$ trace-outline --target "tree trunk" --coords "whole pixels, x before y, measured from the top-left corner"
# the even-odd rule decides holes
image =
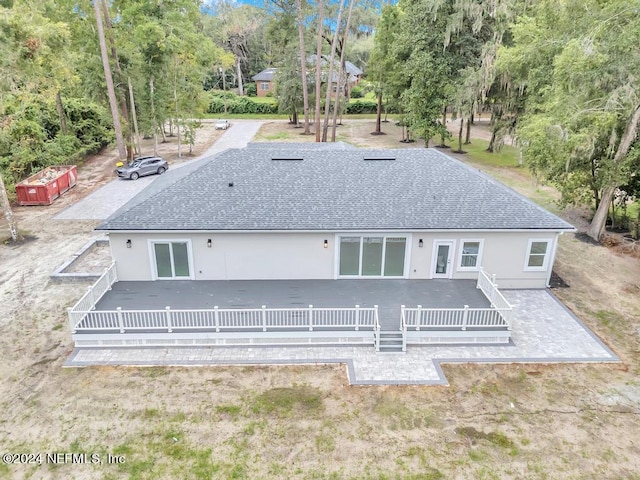
[[[471,130],[471,126],[473,119],[473,113],[470,118],[467,119],[466,132],[466,136],[464,144],[467,145],[471,144],[471,136],[470,138]]]
[[[340,64],[338,76],[338,83],[335,102],[334,101],[333,123],[332,130],[331,141],[335,143],[338,112],[340,108],[340,100],[342,96],[340,92],[340,84],[343,80],[343,72],[346,71],[345,60],[345,53],[353,6],[356,0],[352,0],[349,6],[348,14],[342,41],[340,59]],[[344,93],[346,98],[349,78],[348,79],[348,72],[344,82]]]
[[[443,128],[441,135],[441,142],[440,147],[446,147],[446,142],[445,144],[446,139],[445,134],[446,128],[447,108],[446,104],[443,108],[442,124]]]
[[[19,234],[17,225],[9,202],[7,194],[2,175],[0,173],[0,202],[4,216],[8,223],[11,236],[12,240],[15,242],[24,238]]]
[[[154,80],[152,75],[149,79],[150,97],[151,108],[152,120],[153,136],[154,142],[154,155],[157,156],[158,154],[158,140],[157,136],[158,128],[156,115],[155,111],[154,94]]]
[[[382,89],[380,84],[379,86],[379,90],[377,98],[376,124],[376,126],[375,133],[379,135],[379,134],[383,133],[381,131],[381,127],[382,105]]]
[[[179,109],[177,91],[177,72],[178,64],[177,57],[178,56],[174,55],[174,90],[175,114],[175,123],[177,134],[177,142],[178,158],[181,158],[181,132],[179,118]]]
[[[323,14],[324,0],[318,0],[318,25],[316,59],[316,72],[315,79],[316,83],[315,88],[315,112],[314,119],[315,141],[320,143],[321,139],[320,127],[321,117],[321,71],[322,47],[323,20],[324,22]]]
[[[237,76],[238,88],[238,92],[239,96],[243,96],[244,94],[242,75],[240,63],[240,59],[238,56],[236,59],[236,68]]]
[[[461,153],[463,152],[462,147],[462,140],[464,123],[464,119],[462,117],[460,120],[460,125],[458,135],[458,152]]]
[[[588,231],[588,235],[595,240],[599,241],[605,227],[607,217],[610,203],[613,197],[616,186],[607,186],[603,191],[598,207],[592,220]],[[640,121],[640,104],[638,104],[634,112],[628,121],[626,127],[615,154],[613,161],[615,165],[620,164],[629,151],[631,145],[636,138],[638,125]]]
[[[120,65],[115,42],[112,32],[112,25],[106,0],[102,0],[102,12],[104,16],[105,24],[108,33],[107,37],[110,45],[110,48],[115,70],[115,76],[117,89],[119,94],[118,97],[120,107],[121,117],[123,119],[127,122],[129,118],[129,114],[126,101],[126,90]],[[129,125],[126,129],[126,144],[128,147],[129,158],[133,159],[133,153],[131,148],[132,142],[132,135]]]
[[[341,18],[345,0],[341,0],[337,16],[336,27],[333,38],[329,62],[329,71],[327,81],[327,89],[325,97],[325,106],[323,127],[322,136],[322,142],[326,142],[327,140],[329,115],[329,111],[331,104],[331,95],[333,88],[333,75],[336,51],[339,33],[341,22]],[[336,86],[339,87],[339,81]]]
[[[67,135],[68,132],[66,120],[66,116],[63,105],[60,92],[59,89],[56,93],[56,108],[59,118],[62,135]]]
[[[141,141],[138,127],[136,110],[135,105],[133,89],[130,77],[128,77],[128,85],[130,102],[131,108],[132,118],[132,122],[134,127],[135,137],[135,141],[137,148],[137,152],[139,156],[141,153]]]
[[[299,40],[301,71],[301,75],[303,94],[304,129],[304,134],[306,135],[310,134],[309,117],[309,104],[308,93],[307,78],[306,55],[304,40],[304,34],[303,17],[301,4],[301,0],[295,0],[297,15]]]
[[[127,154],[123,137],[113,82],[107,51],[103,26],[102,17],[100,6],[100,2],[94,0],[94,9],[96,17],[100,48],[108,95],[109,102],[113,119],[117,147],[120,159],[126,159]]]

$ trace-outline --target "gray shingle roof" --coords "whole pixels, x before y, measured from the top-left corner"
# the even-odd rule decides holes
[[[103,223],[97,230],[334,230],[526,229],[571,230],[571,225],[498,182],[460,162],[433,149],[407,149],[381,150],[347,149],[323,150],[299,144],[269,148],[262,146],[229,150],[191,165],[169,171]],[[304,160],[271,160],[293,158]]]
[[[254,81],[273,81],[274,78],[277,70],[276,68],[267,68],[250,78]]]

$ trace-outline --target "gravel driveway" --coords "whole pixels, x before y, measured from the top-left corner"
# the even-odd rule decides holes
[[[133,181],[129,180],[115,179],[56,215],[52,219],[61,220],[103,220],[107,218],[137,194],[158,178],[156,174]],[[204,154],[187,162],[171,167],[173,169],[179,168],[191,162],[220,152],[230,148],[242,148],[253,138],[264,122],[260,121],[253,121],[234,120],[229,128]]]

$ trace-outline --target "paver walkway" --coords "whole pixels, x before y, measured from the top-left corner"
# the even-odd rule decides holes
[[[346,365],[349,382],[354,385],[403,384],[446,385],[447,381],[441,369],[442,363],[540,363],[619,362],[619,358],[547,290],[506,290],[502,293],[516,309],[516,318],[513,323],[512,344],[503,346],[471,345],[409,346],[406,354],[378,354],[370,347],[254,347],[196,347],[174,348],[159,347],[137,348],[76,348],[64,366],[75,367],[103,365],[149,366],[279,364],[317,364],[342,363]]]
[[[126,181],[116,178],[52,218],[58,220],[103,220],[107,218],[149,185],[160,177],[157,175],[150,175],[134,181]],[[202,155],[184,163],[169,167],[173,169],[177,169],[203,158],[210,156],[230,148],[243,148],[254,137],[264,122],[258,121],[234,121],[229,129]]]

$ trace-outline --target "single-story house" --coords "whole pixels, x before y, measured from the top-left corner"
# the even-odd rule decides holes
[[[418,297],[419,308],[398,312],[391,330],[412,330],[414,334],[440,327],[442,334],[429,333],[431,341],[452,342],[451,336],[469,335],[469,326],[493,328],[484,337],[476,332],[472,341],[508,341],[508,332],[500,338],[495,329],[510,330],[506,312],[512,310],[496,288],[527,289],[548,287],[560,234],[575,227],[479,171],[435,149],[359,149],[343,144],[250,144],[244,149],[231,149],[166,172],[97,228],[108,234],[118,282],[129,282],[127,290],[135,290],[136,281],[146,285],[170,281],[213,282],[211,287],[255,281],[275,282],[283,288],[297,288],[305,282],[316,282],[313,287],[360,288],[382,288],[409,288],[422,282],[438,282],[445,292],[470,282],[490,299],[474,321],[467,300],[443,313],[429,311]],[[304,310],[296,313],[316,333],[319,314]],[[377,309],[367,321],[378,346],[382,327],[378,324]],[[79,331],[88,314],[86,307],[72,319],[72,330]],[[348,324],[361,334],[364,326],[358,309]],[[93,329],[116,328],[116,313],[108,323],[96,323]],[[214,338],[219,332],[219,311],[215,312],[216,331],[207,338]],[[304,293],[296,292],[300,304],[309,305]],[[268,334],[267,314],[263,312],[261,325]],[[120,332],[128,331],[119,318]],[[165,334],[171,336],[173,321]],[[328,329],[337,324],[321,323]]]
[[[267,68],[250,78],[256,83],[257,91],[257,96],[264,96],[275,91],[275,77],[277,70],[276,68]],[[346,74],[348,75],[348,87],[349,92],[353,86],[358,85],[364,72],[350,61],[345,61]],[[339,65],[335,67],[332,82],[334,85],[333,90],[335,92],[338,81],[338,73]],[[323,73],[323,82],[326,82],[326,77],[328,73],[327,60],[323,58],[323,69],[327,71]],[[310,55],[308,58],[309,65],[315,65],[315,55]],[[314,79],[310,78],[312,84]]]
[[[543,288],[549,284],[559,234],[574,227],[490,177],[434,149],[363,150],[346,148],[326,150],[299,145],[270,147],[266,145],[229,150],[185,169],[173,169],[97,228],[108,233],[120,280],[160,280],[172,277],[200,280],[335,279],[342,278],[475,279],[481,266],[495,275],[503,288]]]
[[[275,85],[274,80],[277,69],[275,68],[268,68],[251,77],[251,78],[256,84],[257,97],[264,97],[271,93],[275,92]]]

